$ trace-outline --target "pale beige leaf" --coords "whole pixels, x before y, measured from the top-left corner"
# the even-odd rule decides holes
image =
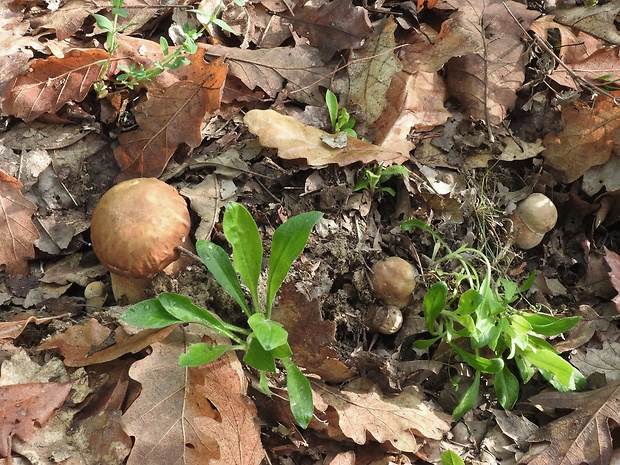
[[[395,163],[402,163],[410,158],[397,152],[387,150],[372,144],[367,143],[348,136],[346,146],[342,148],[331,148],[321,138],[328,138],[332,135],[314,127],[306,125],[294,118],[280,114],[272,110],[250,110],[244,118],[244,122],[248,127],[249,131],[258,136],[261,144],[266,147],[277,148],[279,157],[286,159],[306,159],[309,166],[321,166],[332,164],[343,166],[358,162],[366,163],[379,162],[388,164]]]
[[[338,418],[338,426],[341,432],[358,444],[366,444],[368,434],[377,441],[381,443],[388,441],[397,449],[406,452],[416,452],[421,445],[415,437],[431,439],[441,439],[450,428],[451,416],[440,411],[424,400],[421,391],[413,387],[407,388],[397,395],[387,396],[381,393],[376,386],[362,381],[359,385],[349,384],[346,389],[340,391],[324,386],[314,385],[318,392]],[[329,422],[332,428],[337,427]],[[326,414],[330,417],[330,409]]]
[[[396,28],[396,24],[391,18],[383,21],[377,29],[374,35],[367,39],[363,47],[358,50],[352,52],[347,70],[351,81],[350,85],[347,105],[358,105],[368,124],[374,123],[386,107],[386,97],[393,75],[403,68],[394,52],[396,45],[394,35]]]
[[[260,431],[257,424],[255,407],[246,396],[246,385],[236,356],[224,357],[213,363],[188,369],[178,365],[178,357],[190,344],[202,341],[206,333],[201,326],[191,325],[185,330],[177,326],[169,337],[163,341],[152,345],[153,353],[132,366],[129,375],[143,386],[141,395],[130,407],[123,417],[126,432],[135,438],[135,444],[127,465],[196,465],[201,464],[258,465],[264,456],[260,440]]]

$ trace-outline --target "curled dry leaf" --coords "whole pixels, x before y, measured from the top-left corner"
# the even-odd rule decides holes
[[[323,142],[322,138],[328,138],[330,134],[317,128],[306,125],[295,118],[283,115],[273,110],[250,110],[244,118],[244,122],[248,127],[249,131],[258,136],[261,144],[266,147],[278,149],[278,155],[284,159],[306,159],[309,166],[322,166],[330,164],[345,166],[358,162],[366,164],[374,162],[388,164],[395,163],[400,164],[409,159],[408,155],[404,157],[401,153],[387,150],[372,144],[366,143],[347,135],[347,145],[342,148],[332,148]]]
[[[0,171],[0,204],[1,208],[0,223],[0,263],[5,265],[7,274],[11,275],[20,274],[26,274],[28,270],[27,260],[34,258],[34,242],[39,236],[38,231],[32,221],[32,216],[36,211],[36,207],[23,196],[20,190],[22,186],[21,182],[7,175]]]
[[[16,116],[27,122],[32,120],[45,113],[55,113],[64,105],[70,101],[80,102],[84,99],[94,83],[99,80],[99,74],[104,62],[109,56],[106,51],[95,49],[75,49],[66,53],[64,58],[53,57],[46,59],[38,59],[31,62],[29,71],[13,79],[6,87],[2,107],[4,113]]]

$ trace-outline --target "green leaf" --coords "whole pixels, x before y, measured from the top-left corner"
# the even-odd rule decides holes
[[[459,299],[458,306],[456,312],[460,315],[469,315],[477,310],[480,304],[484,301],[484,297],[475,290],[473,289],[468,289],[463,293]]]
[[[306,244],[313,227],[320,219],[324,214],[320,212],[307,212],[293,217],[278,227],[274,233],[272,240],[271,250],[269,258],[269,269],[267,282],[266,311],[267,315],[269,315],[275,297],[279,288],[286,277],[294,260],[300,255]]]
[[[518,399],[520,385],[518,380],[514,374],[509,370],[506,365],[502,370],[494,376],[494,386],[498,401],[503,408],[507,410],[511,410]]]
[[[111,20],[104,16],[99,14],[91,13],[89,14],[95,19],[97,26],[101,29],[106,32],[113,32],[114,28],[113,22]]]
[[[456,421],[460,420],[463,415],[467,412],[474,408],[477,404],[477,399],[480,387],[480,372],[476,371],[472,385],[468,388],[453,412],[454,420]]]
[[[431,286],[431,287],[426,294],[423,301],[424,316],[427,329],[431,334],[435,334],[434,323],[446,306],[446,302],[448,291],[447,283],[440,281]]]
[[[222,345],[216,345],[205,343],[196,343],[188,347],[187,352],[179,356],[179,365],[189,367],[204,365],[213,361],[220,357],[224,353],[229,350],[233,350],[240,347],[238,346]]]
[[[197,252],[204,264],[219,284],[241,307],[248,316],[251,313],[233,265],[225,251],[219,246],[208,241],[198,240],[196,246]]]
[[[281,323],[272,320],[266,319],[262,313],[255,313],[248,318],[248,323],[254,332],[256,337],[266,351],[270,351],[287,343],[288,334]]]
[[[304,429],[308,426],[313,416],[314,409],[311,386],[309,381],[290,358],[284,358],[282,362],[286,370],[287,388],[289,396],[290,409],[297,423]]]
[[[192,322],[205,325],[218,332],[229,337],[235,337],[231,332],[247,333],[246,330],[224,322],[206,309],[194,305],[188,297],[172,293],[160,293],[156,299],[170,315],[184,322]]]
[[[270,352],[273,357],[277,359],[283,359],[289,357],[291,357],[293,354],[289,344],[287,343],[286,343],[271,350]]]
[[[161,48],[164,55],[164,56],[168,55],[169,49],[169,45],[165,37],[161,36],[160,39],[160,48]]]
[[[405,231],[409,231],[415,228],[423,229],[425,231],[429,233],[443,246],[448,250],[450,249],[443,239],[432,229],[429,225],[422,221],[417,219],[412,219],[404,222],[401,226],[401,230]]]
[[[424,339],[418,340],[413,343],[413,347],[417,349],[426,349],[431,346],[441,338],[441,336],[437,336],[437,337],[429,339]]]
[[[498,373],[503,369],[504,365],[503,359],[499,358],[487,359],[487,358],[472,354],[451,343],[447,343],[458,353],[462,360],[478,371],[485,373]]]
[[[555,376],[559,383],[568,388],[575,389],[575,385],[574,372],[577,371],[571,364],[555,353],[547,349],[537,348],[535,351],[528,347],[527,349],[523,350],[522,355],[537,368],[546,370]]]
[[[533,376],[536,372],[536,370],[530,362],[520,354],[522,353],[520,351],[515,357],[515,361],[519,370],[519,373],[523,383],[528,383]]]
[[[496,323],[494,318],[481,318],[476,321],[475,329],[472,334],[471,343],[472,348],[477,349],[484,347],[491,341],[497,338],[499,334],[499,328],[496,327]]]
[[[579,322],[580,318],[579,316],[571,317],[559,318],[543,314],[538,314],[522,313],[521,315],[531,326],[533,332],[546,336],[554,336],[565,332],[571,329]]]
[[[338,102],[337,98],[333,92],[328,89],[326,93],[325,99],[327,108],[329,113],[332,128],[332,132],[335,132],[335,130],[338,114]]]
[[[518,290],[519,293],[522,293],[530,289],[530,288],[534,283],[536,277],[536,273],[537,272],[533,271],[525,282],[522,283]]]
[[[183,322],[166,311],[160,302],[155,299],[145,300],[132,306],[122,315],[121,319],[127,323],[138,327],[147,328],[161,328]]]
[[[225,237],[232,246],[234,267],[241,277],[243,281],[249,289],[253,302],[255,310],[259,309],[258,284],[261,270],[263,249],[260,235],[256,223],[247,209],[239,203],[233,202],[229,202],[226,208],[223,219],[223,228]]]
[[[243,361],[249,365],[261,371],[275,372],[276,370],[275,360],[271,352],[265,350],[256,337],[250,336],[247,350],[244,356]]]
[[[232,29],[226,22],[216,17],[212,18],[212,23],[219,27],[223,30],[228,32],[234,35],[237,35],[237,32]]]
[[[452,450],[447,450],[442,453],[440,457],[442,465],[465,465],[465,464],[462,458]]]

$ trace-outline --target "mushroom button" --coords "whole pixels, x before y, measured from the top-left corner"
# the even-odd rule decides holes
[[[558,216],[557,209],[551,200],[545,195],[538,193],[534,193],[529,196],[518,204],[514,212],[511,214],[510,219],[513,223],[514,237],[515,244],[522,249],[530,249],[538,245],[542,240],[545,234],[553,228],[557,222]]]
[[[145,299],[145,290],[155,275],[179,258],[177,246],[187,246],[190,229],[190,218],[186,203],[175,188],[155,178],[139,178],[125,181],[113,187],[104,194],[95,208],[91,222],[91,239],[95,253],[101,262],[110,271],[114,297],[119,301],[124,294],[130,304]]]

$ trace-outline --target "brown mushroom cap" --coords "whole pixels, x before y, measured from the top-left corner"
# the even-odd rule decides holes
[[[517,205],[517,210],[523,222],[536,234],[543,234],[551,230],[556,224],[558,217],[557,209],[551,200],[543,194],[537,193],[533,193]]]
[[[190,229],[190,217],[185,200],[179,195],[175,188],[155,178],[139,178],[125,181],[115,186],[105,193],[95,208],[91,222],[91,240],[95,253],[101,262],[111,273],[128,278],[151,278],[179,257],[175,246],[186,246]]]

